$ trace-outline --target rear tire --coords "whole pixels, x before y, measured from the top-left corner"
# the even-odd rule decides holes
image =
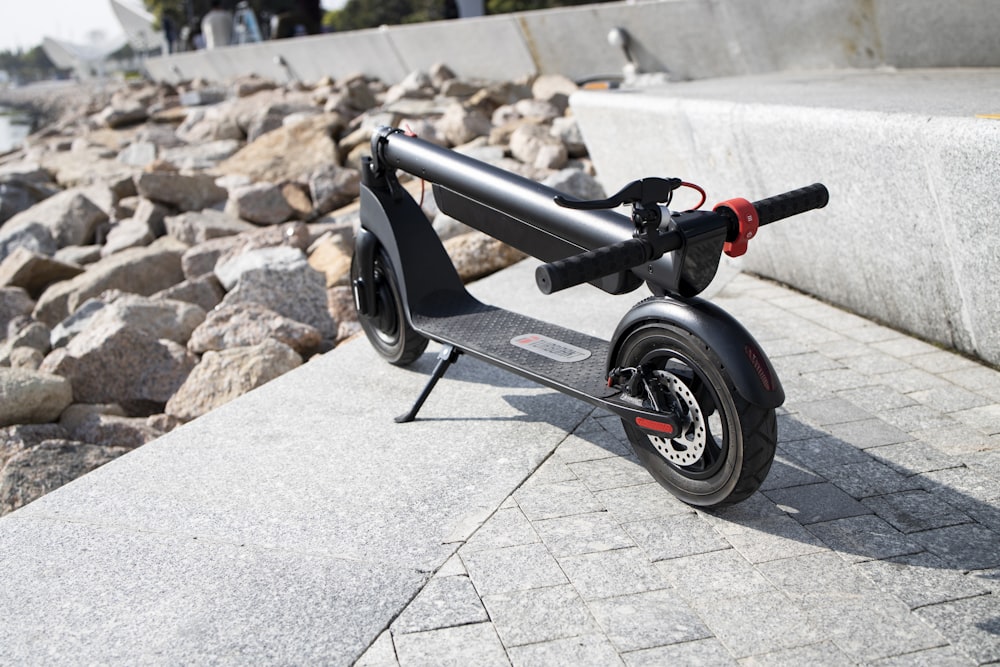
[[[674,397],[687,424],[683,432],[673,439],[652,436],[623,419],[623,424],[633,449],[640,461],[657,481],[682,501],[699,507],[721,507],[742,501],[754,493],[763,482],[773,461],[776,445],[776,421],[774,408],[762,408],[749,402],[738,393],[727,371],[717,356],[701,339],[687,331],[662,322],[643,324],[625,337],[616,363],[623,368],[644,366],[660,372],[657,377],[667,392]],[[643,407],[652,408],[647,399]]]
[[[395,272],[384,248],[380,246],[374,251],[374,266],[370,273],[374,278],[374,285],[367,287],[375,292],[375,313],[364,316],[359,310],[358,320],[368,339],[377,352],[391,364],[399,366],[409,365],[422,355],[428,344],[428,339],[413,329],[406,317]],[[351,280],[352,284],[366,272],[358,264],[357,252],[352,258],[351,269]]]

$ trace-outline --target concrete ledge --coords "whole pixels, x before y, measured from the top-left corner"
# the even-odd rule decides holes
[[[792,8],[786,0],[654,0],[634,2],[618,2],[452,21],[399,26],[278,41],[149,59],[145,64],[152,78],[165,82],[197,77],[221,81],[243,74],[255,73],[281,80],[295,76],[305,81],[363,73],[394,84],[408,73],[444,61],[462,78],[515,79],[529,74],[558,73],[575,79],[619,75],[627,61],[620,48],[609,46],[606,35],[617,26],[629,32],[633,57],[642,71],[669,72],[677,79],[697,79],[810,68],[933,67],[1000,66],[1000,52],[995,48],[994,5],[990,0],[965,0],[959,5],[927,0],[797,0]],[[288,65],[287,71],[275,63],[279,55]]]
[[[574,96],[571,102],[600,176],[609,191],[634,178],[650,175],[680,176],[706,186],[715,201],[738,195],[756,199],[817,181],[826,182],[831,192],[831,204],[824,210],[770,227],[759,235],[742,266],[921,337],[1000,365],[1000,301],[994,279],[1000,272],[1000,245],[995,229],[1000,210],[995,183],[1000,163],[1000,121],[976,118],[976,114],[1000,111],[1000,70],[854,71],[772,75],[684,83],[644,92],[585,92]]]

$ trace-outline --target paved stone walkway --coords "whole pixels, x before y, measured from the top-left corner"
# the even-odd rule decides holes
[[[770,283],[741,274],[713,299],[747,326],[775,362],[789,398],[779,413],[779,453],[762,491],[739,506],[716,512],[697,511],[673,499],[637,464],[617,419],[593,412],[443,565],[358,661],[357,665],[726,665],[973,665],[1000,661],[1000,372]]]

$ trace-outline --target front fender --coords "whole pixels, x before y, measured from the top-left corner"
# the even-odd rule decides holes
[[[740,395],[752,403],[764,408],[776,408],[784,402],[785,395],[777,374],[768,358],[749,332],[727,312],[707,301],[696,298],[682,300],[666,297],[652,297],[637,304],[621,320],[611,341],[607,363],[608,372],[616,366],[622,342],[637,327],[645,323],[659,321],[681,328],[700,338],[720,358]]]

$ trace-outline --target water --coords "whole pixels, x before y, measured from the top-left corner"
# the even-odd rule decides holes
[[[1,154],[18,147],[31,131],[30,118],[20,112],[0,106],[0,154]]]

